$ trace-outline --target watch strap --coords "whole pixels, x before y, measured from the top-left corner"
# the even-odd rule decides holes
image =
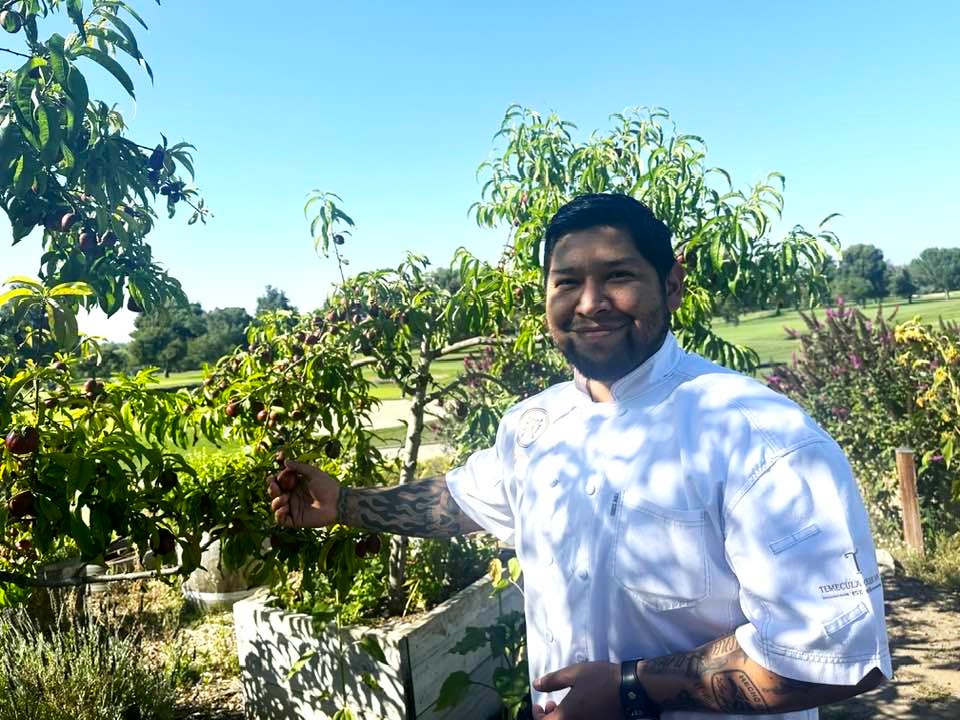
[[[620,700],[624,720],[659,719],[660,713],[659,707],[652,701],[638,677],[636,670],[638,660],[629,660],[621,663]]]

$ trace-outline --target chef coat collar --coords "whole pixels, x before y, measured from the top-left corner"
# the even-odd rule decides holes
[[[682,357],[683,352],[672,333],[668,331],[661,347],[648,359],[632,371],[615,382],[611,388],[611,394],[616,402],[641,394],[659,383],[667,374],[671,372]],[[587,385],[587,380],[575,367],[574,372],[574,379],[575,387],[582,393],[592,400]]]

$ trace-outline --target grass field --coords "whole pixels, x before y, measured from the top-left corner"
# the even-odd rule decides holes
[[[729,341],[750,346],[760,354],[761,363],[788,362],[800,343],[787,337],[784,328],[803,330],[807,327],[797,311],[784,311],[778,317],[768,310],[742,316],[739,323],[735,325],[718,319],[713,326],[719,335]],[[950,321],[960,321],[960,296],[946,300],[940,295],[916,298],[909,304],[902,302],[889,302],[882,305],[884,317],[888,317],[897,307],[896,322],[902,322],[917,316],[924,322],[936,324],[939,318]],[[875,303],[860,309],[869,317],[874,317],[879,309]],[[814,314],[823,317],[824,309],[817,309]]]
[[[739,324],[732,324],[720,319],[715,320],[714,329],[724,338],[735,343],[750,346],[758,352],[762,363],[789,362],[791,355],[798,346],[798,342],[787,337],[784,328],[805,329],[805,324],[796,311],[784,310],[780,316],[774,316],[770,310],[741,315]],[[901,322],[917,316],[924,322],[936,323],[939,317],[949,321],[960,321],[960,295],[947,300],[938,294],[915,298],[912,303],[898,302],[888,302],[880,306],[886,318],[897,308],[896,322]],[[437,361],[433,366],[434,376],[438,382],[443,383],[455,377],[462,369],[463,355],[456,355]],[[403,397],[399,387],[391,383],[380,382],[372,368],[365,368],[364,375],[374,384],[372,395],[380,400],[394,400]],[[169,378],[162,378],[157,387],[163,389],[192,386],[198,384],[203,376],[200,370],[172,373]],[[878,312],[877,304],[870,304],[860,309],[870,318]],[[819,309],[813,312],[822,317],[824,309]]]

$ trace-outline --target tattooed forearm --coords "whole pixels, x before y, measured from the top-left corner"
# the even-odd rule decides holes
[[[813,683],[790,679],[768,670],[750,659],[739,645],[734,635],[728,635],[689,652],[660,657],[638,663],[638,675],[651,698],[665,710],[694,710],[705,712],[740,714],[779,713],[805,709],[842,700],[875,687],[882,681],[882,675],[876,668],[856,686],[838,686]]]
[[[341,487],[338,502],[338,522],[371,530],[409,536],[441,538],[453,537],[482,529],[475,522],[462,512],[449,492],[445,479],[441,477],[389,488],[367,489]]]

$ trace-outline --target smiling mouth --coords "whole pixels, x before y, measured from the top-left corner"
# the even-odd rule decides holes
[[[619,326],[607,327],[581,328],[570,330],[575,334],[588,337],[600,337],[612,334],[617,331],[623,329],[626,325],[617,325]]]

